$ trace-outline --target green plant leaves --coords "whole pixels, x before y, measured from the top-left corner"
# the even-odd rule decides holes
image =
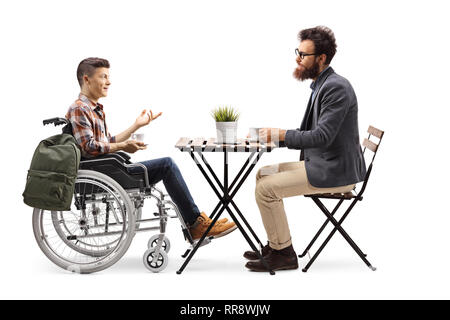
[[[212,117],[214,118],[216,122],[226,122],[237,121],[239,118],[239,113],[231,107],[226,106],[224,107],[219,107],[215,109],[211,112]]]

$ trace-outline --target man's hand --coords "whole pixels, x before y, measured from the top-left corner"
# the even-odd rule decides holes
[[[163,112],[161,112],[154,116],[151,110],[150,109],[148,114],[146,110],[143,110],[136,120],[134,124],[130,127],[121,133],[115,136],[115,139],[117,143],[121,143],[127,141],[133,133],[142,127],[147,125],[152,121],[159,117],[162,113]],[[124,149],[119,149],[122,150]]]
[[[147,125],[152,121],[156,119],[160,116],[161,116],[162,112],[160,112],[154,116],[151,110],[150,109],[148,114],[147,111],[148,110],[143,110],[136,120],[134,124],[138,127],[136,128],[140,128]]]
[[[261,128],[259,131],[259,140],[263,142],[269,143],[273,141],[274,142],[276,143],[280,141],[284,141],[285,139],[286,130],[277,128]]]
[[[144,142],[140,142],[133,140],[128,140],[124,142],[121,142],[124,144],[121,149],[122,150],[129,153],[134,153],[139,150],[145,150],[146,148]]]

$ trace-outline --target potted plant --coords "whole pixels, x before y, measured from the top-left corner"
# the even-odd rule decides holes
[[[237,143],[237,121],[239,117],[239,113],[231,107],[226,106],[224,107],[219,107],[213,110],[211,113],[216,122],[217,143]]]

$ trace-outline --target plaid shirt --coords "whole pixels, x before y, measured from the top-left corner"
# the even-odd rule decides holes
[[[108,133],[105,120],[105,114],[103,110],[103,106],[99,103],[95,104],[88,99],[87,97],[80,93],[78,98],[70,107],[65,117],[71,122],[74,137],[81,148],[82,156],[84,157],[91,158],[102,154],[109,153],[110,149],[110,143],[115,143],[115,137],[113,137]]]

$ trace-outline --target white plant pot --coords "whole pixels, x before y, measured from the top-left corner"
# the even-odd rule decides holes
[[[237,143],[237,121],[232,121],[234,122],[216,122],[217,142],[218,143]]]

